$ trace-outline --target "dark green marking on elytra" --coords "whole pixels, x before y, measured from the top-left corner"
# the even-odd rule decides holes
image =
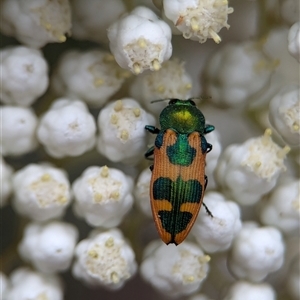
[[[192,217],[192,213],[188,212],[181,212],[180,209],[181,205],[185,203],[200,203],[203,190],[201,183],[197,180],[189,180],[185,181],[179,176],[174,182],[169,178],[160,177],[154,181],[153,188],[153,195],[154,201],[167,200],[172,204],[172,210],[168,211],[162,210],[158,212],[158,214],[161,220],[162,226],[167,232],[171,234],[173,240],[176,234],[180,233],[186,229]]]
[[[163,146],[163,141],[164,133],[165,132],[161,131],[157,134],[155,141],[155,145],[158,149],[161,148],[162,144]]]
[[[167,155],[169,159],[170,163],[175,164],[173,165],[187,166],[191,165],[196,155],[196,149],[190,146],[188,139],[188,135],[184,134],[178,134],[177,137],[176,141],[173,145],[167,146]]]

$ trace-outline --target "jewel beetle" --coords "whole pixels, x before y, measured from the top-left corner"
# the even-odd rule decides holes
[[[202,202],[205,207],[208,214],[212,217],[211,213],[202,201],[207,184],[207,178],[205,174],[205,166],[206,154],[212,150],[212,145],[207,142],[204,135],[214,130],[214,125],[205,125],[205,118],[201,111],[196,107],[195,102],[191,99],[186,100],[170,99],[169,103],[162,111],[159,118],[161,129],[159,129],[154,126],[146,125],[145,129],[153,134],[157,134],[154,145],[145,153],[145,157],[149,159],[153,156],[153,164],[150,168],[152,175],[150,185],[150,198],[153,217],[159,234],[164,243],[168,244],[173,243],[177,245],[181,243],[186,238],[192,227],[198,215]]]

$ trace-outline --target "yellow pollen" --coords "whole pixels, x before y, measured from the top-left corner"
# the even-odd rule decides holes
[[[102,178],[103,177],[108,177],[109,173],[109,168],[105,165],[102,169],[100,174]]]
[[[122,130],[121,135],[121,139],[124,140],[128,140],[129,136],[129,134],[127,130]]]
[[[136,75],[140,74],[141,73],[141,69],[139,64],[138,63],[134,63],[133,66],[133,70]]]
[[[116,272],[112,272],[111,275],[111,279],[116,285],[119,281],[119,277],[117,273]]]
[[[161,65],[157,59],[154,59],[152,62],[152,66],[154,71],[158,71],[161,67]]]
[[[208,30],[211,37],[212,37],[215,42],[215,43],[219,44],[221,42],[221,38],[220,37],[215,31],[210,28],[209,30]]]
[[[104,80],[100,78],[98,78],[94,80],[94,86],[98,87],[104,84]]]
[[[145,40],[146,39],[139,39],[138,42],[139,47],[142,48],[146,48],[147,44]]]
[[[191,18],[191,29],[194,31],[198,31],[199,30],[199,26],[196,18]]]
[[[112,114],[110,120],[111,124],[115,124],[114,125],[118,123],[118,118],[116,114]]]
[[[113,247],[114,245],[114,241],[113,237],[109,237],[105,243],[105,246],[108,247]]]
[[[135,108],[134,110],[133,108],[133,112],[135,116],[135,117],[139,117],[141,113],[140,109],[139,108]]]
[[[92,249],[88,251],[88,254],[90,257],[95,259],[98,258],[98,253],[93,249]]]
[[[44,182],[52,180],[51,179],[51,175],[47,173],[46,173],[42,175],[41,180]]]
[[[121,100],[117,100],[114,106],[114,110],[117,112],[122,110],[123,106],[123,104]]]

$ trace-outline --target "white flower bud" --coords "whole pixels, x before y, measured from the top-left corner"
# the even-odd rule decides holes
[[[132,190],[133,186],[133,180],[117,169],[109,168],[107,166],[101,167],[88,167],[79,178],[73,183],[73,191],[75,199],[74,207],[77,214],[85,219],[87,223],[93,226],[101,226],[107,228],[118,226],[132,206],[133,202]]]
[[[273,227],[263,227],[259,228],[255,225],[251,224],[246,224],[240,231],[234,241],[229,255],[228,266],[231,271],[237,278],[249,280],[255,282],[262,281],[267,275],[280,269],[284,261],[284,257],[285,245],[281,235],[280,231]]]
[[[172,53],[171,36],[171,28],[163,21],[158,19],[156,15],[149,9],[145,7],[136,7],[131,13],[124,16],[113,24],[108,29],[108,36],[110,43],[110,48],[117,62],[122,68],[130,70],[135,74],[139,74],[148,69],[155,71],[159,70],[163,62],[169,59]]]
[[[7,202],[11,194],[12,190],[12,179],[13,171],[12,167],[7,164],[6,163],[3,159],[1,155],[0,157],[0,181],[1,185],[0,194],[0,208],[4,206]]]
[[[221,299],[226,300],[252,300],[256,299],[263,300],[276,300],[276,295],[275,291],[272,286],[266,283],[253,283],[245,281],[238,281],[231,285],[224,298]]]
[[[131,278],[135,273],[137,269],[134,252],[124,239],[122,232],[116,229],[111,229],[111,230],[104,232],[97,230],[92,231],[88,239],[83,240],[76,246],[76,260],[73,266],[73,275],[89,285],[96,286],[103,286],[109,289],[114,290],[121,288],[125,283],[125,281]]]
[[[135,186],[134,190],[134,194],[136,202],[138,206],[144,214],[151,218],[152,214],[150,202],[150,193],[149,188],[150,190],[150,184],[151,176],[152,172],[150,170],[148,166],[147,168],[142,171],[137,180],[136,186]]]
[[[188,0],[184,1],[180,0],[163,0],[164,15],[171,20],[178,30],[182,32],[184,38],[198,41],[202,43],[206,42],[207,38],[212,38],[217,44],[222,40],[218,34],[218,32],[224,27],[228,28],[230,27],[227,22],[229,14],[233,13],[233,8],[228,7],[228,1],[218,0]]]
[[[91,149],[94,147],[96,138],[96,124],[94,118],[89,112],[86,104],[78,100],[71,100],[63,98],[59,98],[54,102],[50,108],[41,118],[37,133],[39,141],[45,146],[45,150],[52,156],[58,158],[66,156],[78,156]]]
[[[222,150],[222,147],[220,137],[218,130],[214,130],[207,135],[205,137],[208,143],[210,143],[213,147],[211,151],[206,157],[206,162],[205,173],[207,177],[208,182],[206,190],[216,189],[216,184],[214,176],[214,174],[217,164],[219,158]],[[208,121],[206,121],[207,124],[212,124]]]
[[[216,192],[209,192],[205,194],[204,202],[213,215],[213,218],[207,214],[205,207],[201,208],[199,215],[192,229],[192,233],[203,250],[210,253],[227,250],[230,247],[233,240],[240,230],[242,226],[239,208],[236,203],[226,200],[223,195]]]
[[[189,298],[189,300],[213,300],[207,296],[206,295],[201,293],[202,294],[197,294]]]
[[[64,171],[60,169],[45,165],[30,164],[15,173],[13,178],[14,200],[13,204],[18,213],[36,221],[44,221],[60,217],[62,216],[71,199],[70,186],[68,179]]]
[[[180,99],[187,99],[191,97],[192,79],[185,69],[184,63],[176,59],[172,59],[163,63],[161,69],[156,72],[145,72],[139,76],[136,77],[131,87],[130,92],[132,97],[141,101],[147,109],[149,111],[153,113],[159,114],[164,107],[166,106],[167,102],[151,103],[153,100],[177,98]]]
[[[95,107],[100,107],[114,94],[119,90],[125,79],[129,74],[129,72],[121,69],[115,61],[113,56],[108,52],[97,50],[91,50],[84,52],[74,50],[64,53],[59,61],[57,68],[52,77],[52,87],[56,93],[62,96],[66,95],[72,98],[78,98],[84,101],[89,105]]]
[[[288,147],[281,148],[271,140],[271,130],[267,129],[262,137],[248,139],[244,144],[238,145],[232,145],[226,148],[219,160],[216,168],[215,177],[217,183],[228,198],[234,200],[243,205],[250,205],[255,203],[260,200],[261,196],[269,192],[274,187],[281,172],[285,170],[284,161],[286,155],[291,149]]]
[[[88,6],[86,0],[72,0],[70,4],[71,4],[72,8],[72,35],[75,39],[93,41],[100,43],[108,43],[107,32],[107,28],[124,13],[126,12],[126,7],[122,0],[111,0],[107,1],[91,0],[88,1]]]
[[[24,1],[14,0],[5,0],[0,3],[1,30],[5,35],[13,36],[21,42],[31,47],[39,48],[50,42],[64,42],[66,38],[65,34],[69,34],[71,27],[71,18],[70,5],[68,0],[54,0],[50,1],[44,0],[28,0]]]
[[[45,224],[33,223],[28,224],[25,229],[23,238],[19,245],[19,253],[23,259],[32,263],[37,270],[46,273],[53,273],[67,270],[70,266],[73,258],[75,246],[78,238],[78,231],[76,227],[70,224],[56,221],[54,221]]]
[[[15,47],[5,48],[0,52],[1,58],[0,65],[1,79],[0,92],[1,102],[12,105],[29,106],[40,96],[45,92],[48,86],[48,68],[46,60],[43,58],[42,53],[38,50],[21,46]]]
[[[293,261],[291,262],[288,275],[287,274],[286,283],[287,291],[292,298],[294,300],[298,300],[300,297],[300,288],[299,284],[300,280],[300,265],[299,263],[300,259],[300,255],[297,255]]]
[[[0,296],[0,300],[3,300],[7,299],[6,294],[8,290],[8,280],[5,274],[1,272],[0,273],[0,289],[1,287]]]
[[[97,147],[99,152],[112,161],[133,164],[137,164],[142,157],[146,148],[146,140],[147,134],[145,129],[145,125],[152,125],[156,123],[152,115],[148,114],[145,110],[143,110],[139,103],[132,99],[128,98],[126,98],[110,103],[103,108],[100,112],[98,118],[99,135]]]
[[[254,42],[246,42],[238,44],[227,44],[213,55],[210,58],[205,68],[205,82],[207,90],[207,94],[212,96],[211,101],[221,106],[237,106],[245,103],[248,98],[259,91],[266,86],[269,82],[272,70],[274,69],[272,62],[260,51]]]
[[[291,55],[300,63],[300,22],[298,22],[291,26],[291,27],[289,31],[288,38],[288,49]]]
[[[298,0],[282,0],[280,3],[281,7],[280,8],[280,12],[282,17],[288,24],[292,24],[298,21],[299,21],[299,7],[300,5]]]
[[[282,231],[287,234],[298,234],[300,227],[300,198],[299,194],[300,188],[300,180],[289,178],[280,181],[272,191],[261,202],[258,208],[259,213],[261,222],[265,225],[273,226],[278,228]]]
[[[63,300],[63,289],[62,284],[59,277],[55,275],[46,274],[35,272],[27,268],[19,268],[12,273],[10,277],[10,286],[6,295],[6,300],[27,300],[31,299],[38,300]]]
[[[200,285],[206,277],[209,269],[208,263],[210,259],[209,255],[205,255],[201,249],[195,244],[188,242],[183,243],[177,246],[172,244],[167,246],[160,241],[154,241],[148,245],[144,251],[144,259],[141,266],[141,276],[159,291],[171,297],[181,297],[192,293],[199,289]]]
[[[281,89],[279,93],[272,99],[270,103],[269,114],[269,118],[271,123],[281,136],[286,143],[292,146],[300,146],[300,117],[299,119],[300,111],[300,90],[299,86],[290,85],[292,86],[287,86]]]
[[[16,107],[10,106],[2,106],[0,109],[1,120],[0,124],[1,140],[0,151],[3,156],[10,155],[17,156],[25,154],[32,151],[37,148],[38,144],[36,137],[36,130],[38,121],[36,116],[33,111],[29,108]]]

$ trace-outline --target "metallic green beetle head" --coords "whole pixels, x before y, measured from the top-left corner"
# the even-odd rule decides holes
[[[181,134],[188,134],[196,131],[202,134],[206,134],[205,125],[205,120],[204,116],[200,110],[196,107],[195,103],[191,99],[187,100],[171,99],[168,106],[162,110],[160,116],[160,120],[161,130],[172,129],[177,132]]]

